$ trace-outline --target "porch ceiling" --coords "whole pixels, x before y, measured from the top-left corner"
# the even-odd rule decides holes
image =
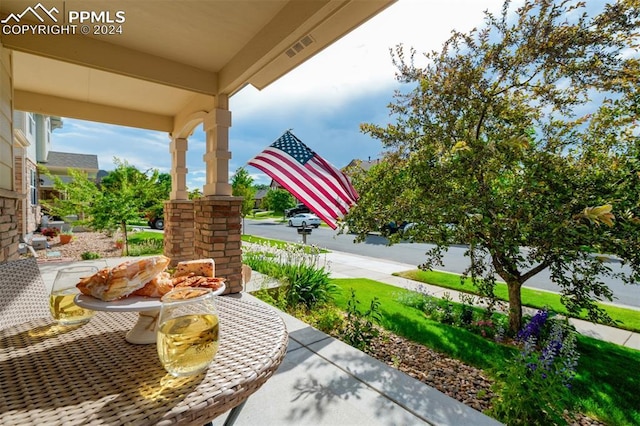
[[[182,0],[80,0],[50,1],[44,0],[40,3],[49,11],[56,6],[58,23],[65,26],[70,11],[107,12],[113,20],[117,11],[124,11],[125,21],[121,25],[122,35],[80,35],[80,23],[75,22],[77,34],[61,35],[6,34],[4,26],[0,39],[5,48],[13,50],[14,105],[15,109],[172,132],[176,116],[213,108],[215,96],[221,94],[232,95],[248,84],[262,89],[390,5],[396,0]],[[19,0],[1,0],[0,19],[21,14],[29,7],[35,8],[38,2]],[[41,24],[30,11],[21,17],[19,23]],[[15,18],[4,25],[19,24]],[[56,23],[47,17],[46,25]],[[94,24],[86,23],[93,32]]]

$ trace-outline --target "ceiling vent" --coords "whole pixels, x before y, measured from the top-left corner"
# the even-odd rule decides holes
[[[310,35],[307,35],[298,41],[285,52],[290,59],[315,41]]]

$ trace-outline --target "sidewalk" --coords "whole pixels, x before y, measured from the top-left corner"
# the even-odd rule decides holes
[[[420,283],[404,278],[390,275],[397,272],[417,269],[415,265],[406,264],[339,252],[332,252],[325,255],[330,264],[331,278],[367,278],[387,284],[409,289],[416,290],[419,286],[430,294],[440,297],[446,293],[455,301],[459,301],[459,292],[452,290]],[[634,349],[640,350],[640,334],[629,331],[576,319],[570,319],[570,323],[574,326],[579,333],[594,338]]]

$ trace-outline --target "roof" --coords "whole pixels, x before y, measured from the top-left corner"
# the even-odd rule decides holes
[[[380,162],[380,159],[376,159],[372,160],[371,159],[365,160],[354,159],[344,168],[347,169],[351,167],[358,167],[365,171],[367,171],[372,167]]]
[[[47,161],[43,163],[50,169],[79,169],[87,171],[93,171],[97,172],[99,169],[97,155],[91,154],[85,154],[69,153],[53,151],[49,151]]]
[[[40,188],[43,189],[48,189],[53,188],[55,187],[55,183],[54,179],[49,177],[49,176],[42,174],[40,176]],[[58,178],[64,183],[66,184],[71,182],[74,180],[69,176],[55,176]]]
[[[0,5],[0,21],[5,21],[0,32],[0,44],[12,52],[14,108],[39,113],[169,132],[198,112],[227,107],[225,100],[249,84],[261,90],[391,5],[397,0],[309,0],[159,1],[123,0],[53,0],[41,3],[25,0],[1,0]],[[72,21],[71,12],[91,13],[90,21]],[[29,25],[55,30],[37,34],[21,30]],[[61,33],[62,26],[76,24],[73,34],[70,27]]]
[[[257,200],[261,199],[265,197],[269,190],[270,189],[261,189],[257,191],[254,197],[254,199],[258,199]]]

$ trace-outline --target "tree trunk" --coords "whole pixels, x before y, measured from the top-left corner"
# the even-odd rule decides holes
[[[124,240],[125,254],[126,256],[130,256],[129,255],[128,234],[127,233],[126,221],[123,221],[121,224],[124,236]]]
[[[518,281],[507,281],[509,301],[509,328],[510,334],[515,335],[521,329],[522,317],[521,285]]]

